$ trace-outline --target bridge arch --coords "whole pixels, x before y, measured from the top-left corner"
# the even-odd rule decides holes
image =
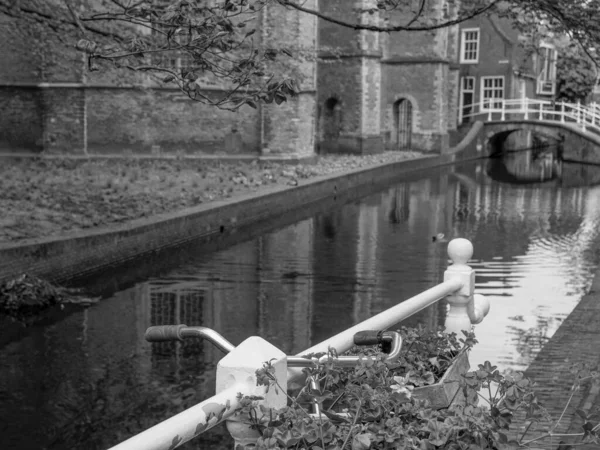
[[[495,156],[506,151],[513,151],[546,147],[550,145],[554,145],[558,146],[564,139],[564,135],[558,131],[550,132],[547,130],[534,130],[524,127],[515,128],[498,131],[493,131],[489,130],[486,134],[486,145],[488,156]],[[516,141],[526,141],[521,144],[513,142]]]
[[[548,123],[532,121],[509,121],[497,122],[488,122],[484,123],[484,132],[485,139],[484,146],[487,150],[488,156],[494,156],[500,153],[504,147],[507,140],[513,133],[521,131],[529,131],[546,139],[551,142],[553,141],[559,144],[563,143],[570,134],[570,129],[566,129],[555,123]],[[579,130],[572,130],[576,137],[581,138]],[[600,158],[600,146],[597,150]],[[583,138],[587,141],[587,136]],[[600,138],[598,140],[600,145]]]

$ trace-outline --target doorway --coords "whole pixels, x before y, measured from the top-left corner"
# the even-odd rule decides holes
[[[413,110],[412,103],[407,99],[400,99],[395,103],[393,108],[395,129],[396,133],[396,139],[397,149],[402,150],[411,148],[412,140],[412,134]]]

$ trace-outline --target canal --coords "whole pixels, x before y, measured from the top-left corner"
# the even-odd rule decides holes
[[[483,324],[476,329],[479,342],[471,356],[472,365],[490,360],[504,370],[524,370],[577,304],[590,285],[600,261],[600,184],[600,168],[563,164],[531,152],[518,152],[496,159],[437,169],[388,187],[361,200],[334,208],[224,249],[183,252],[176,265],[152,272],[132,265],[127,269],[135,274],[136,283],[119,283],[119,277],[90,281],[87,287],[104,298],[89,309],[74,309],[5,340],[0,350],[0,437],[4,449],[105,449],[213,394],[215,366],[223,354],[204,342],[149,344],[143,340],[144,329],[154,324],[181,323],[215,328],[236,345],[250,335],[260,335],[291,355],[440,282],[448,263],[445,242],[432,242],[432,236],[443,232],[447,238],[464,237],[473,241],[475,252],[471,265],[477,271],[476,291],[489,297],[493,308]],[[433,328],[443,323],[447,306],[442,302],[412,317],[406,324]],[[183,448],[232,448],[223,425]]]

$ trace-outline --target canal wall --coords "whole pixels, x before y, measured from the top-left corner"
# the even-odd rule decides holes
[[[247,194],[237,198],[194,207],[176,213],[164,214],[132,221],[122,225],[75,233],[68,237],[52,238],[32,240],[21,244],[0,244],[0,282],[25,273],[39,276],[58,283],[85,276],[104,269],[128,262],[142,256],[156,256],[163,250],[202,240],[209,241],[231,233],[238,233],[242,236],[251,225],[262,224],[263,232],[269,227],[277,226],[283,216],[309,208],[322,201],[325,209],[375,192],[391,182],[416,173],[453,163],[478,158],[479,154],[471,149],[462,152],[389,163],[336,175],[322,176],[293,187],[274,187],[259,193]],[[311,215],[319,211],[312,209]]]
[[[588,293],[584,296],[546,344],[524,374],[537,383],[536,390],[540,403],[547,409],[553,419],[557,420],[566,408],[563,418],[553,433],[574,435],[582,432],[583,421],[574,411],[581,410],[588,414],[600,407],[600,386],[587,384],[581,389],[571,390],[576,376],[572,371],[577,363],[588,363],[592,368],[600,365],[600,293],[600,269],[598,269]],[[599,449],[597,444],[589,443],[585,445],[578,444],[578,448],[586,450]],[[561,438],[567,443],[580,442],[580,438],[572,437]],[[530,439],[536,437],[536,432],[526,435]],[[540,427],[549,427],[552,423],[542,423]],[[521,414],[517,423],[525,423]],[[545,444],[550,443],[547,438]],[[544,443],[540,442],[540,448]]]

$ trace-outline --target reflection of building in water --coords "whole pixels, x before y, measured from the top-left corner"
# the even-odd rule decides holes
[[[518,183],[532,183],[549,181],[557,178],[560,174],[561,163],[556,157],[554,152],[550,151],[538,154],[533,150],[525,150],[504,155],[501,160],[495,160],[500,164],[504,166],[508,175],[513,177],[513,180],[506,180]]]
[[[387,216],[390,223],[397,224],[405,222],[409,219],[410,213],[410,183],[404,183],[398,185],[392,189],[392,193],[389,197],[389,208]]]
[[[312,342],[319,342],[353,325],[353,306],[352,298],[354,291],[358,286],[356,267],[358,204],[349,204],[319,215],[315,217],[315,228],[313,245],[314,253],[313,266],[314,280],[313,289],[314,295],[312,329]]]
[[[199,281],[174,281],[152,281],[147,283],[149,303],[149,326],[169,324],[185,324],[189,326],[200,326],[211,327],[212,318],[210,290],[199,286]],[[154,343],[151,347],[151,354],[153,359],[173,355],[176,359],[192,357],[198,357],[204,352],[204,342],[199,339],[186,339],[183,341]]]
[[[311,327],[313,284],[313,254],[314,228],[313,219],[308,219],[296,224],[268,234],[258,239],[258,268],[260,276],[258,282],[258,326],[259,334],[273,344],[289,354],[299,352],[311,346]]]
[[[365,320],[373,315],[372,310],[373,302],[378,290],[378,282],[380,275],[378,272],[378,251],[381,244],[379,232],[380,228],[379,224],[380,220],[380,203],[377,205],[372,205],[365,203],[360,203],[357,222],[356,258],[355,271],[358,283],[354,291],[353,300],[353,312],[354,322],[358,323]]]

